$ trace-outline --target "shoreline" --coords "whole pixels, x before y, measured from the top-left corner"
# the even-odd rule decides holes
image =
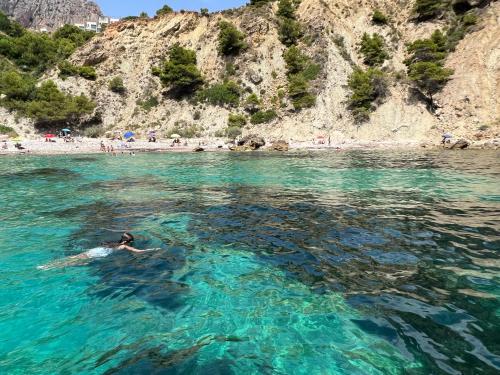
[[[42,140],[29,140],[21,142],[25,150],[19,150],[14,147],[15,142],[9,141],[7,150],[0,148],[0,156],[23,155],[69,155],[92,154],[114,154],[118,155],[134,153],[146,153],[195,152],[195,148],[202,147],[204,152],[231,152],[224,139],[188,139],[188,146],[172,146],[171,142],[162,141],[153,143],[141,140],[131,143],[119,141],[113,141],[103,138],[99,139],[83,138],[71,143],[66,143],[59,139],[54,142],[46,142]],[[443,150],[447,149],[440,144],[418,141],[353,141],[328,144],[318,144],[314,142],[296,142],[292,141],[289,145],[289,151],[323,151],[330,150],[337,151],[360,150]],[[500,139],[491,139],[486,141],[472,142],[467,149],[474,150],[500,150]],[[105,152],[100,149],[101,140],[107,146],[113,147],[114,152]],[[271,141],[257,151],[273,151]]]

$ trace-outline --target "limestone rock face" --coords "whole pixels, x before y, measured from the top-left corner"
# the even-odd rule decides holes
[[[86,0],[0,0],[0,10],[20,22],[23,26],[36,29],[45,28],[52,30],[66,24],[80,23],[86,21],[95,21],[102,13],[98,5],[92,1]]]

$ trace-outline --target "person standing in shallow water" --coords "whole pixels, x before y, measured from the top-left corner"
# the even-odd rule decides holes
[[[96,247],[80,254],[68,257],[42,266],[36,267],[41,270],[48,270],[56,268],[60,268],[72,266],[86,265],[91,259],[103,258],[111,255],[114,251],[124,250],[136,253],[141,253],[159,249],[152,249],[140,250],[131,246],[134,240],[133,235],[127,232],[125,232],[118,243],[104,243],[102,247]]]

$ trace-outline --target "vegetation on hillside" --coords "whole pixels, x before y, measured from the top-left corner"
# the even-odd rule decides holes
[[[386,50],[385,44],[384,40],[380,34],[374,33],[371,37],[368,33],[364,33],[359,47],[359,51],[361,52],[364,57],[364,63],[370,66],[379,66],[383,64],[385,60],[390,58],[389,54]]]
[[[67,77],[74,76],[79,76],[85,79],[90,80],[97,80],[97,74],[94,67],[90,66],[77,66],[72,64],[66,60],[58,64],[59,71],[59,75],[62,79],[66,79]]]
[[[296,4],[290,0],[280,0],[278,4],[278,10],[277,14],[280,19],[279,24],[280,41],[289,48],[282,54],[287,67],[288,89],[288,95],[295,109],[298,110],[314,106],[317,97],[310,91],[309,81],[316,79],[319,74],[321,69],[319,65],[313,63],[311,59],[300,51],[298,43],[303,34],[300,24],[296,19],[295,12]]]
[[[161,8],[156,11],[156,15],[159,16],[165,15],[168,14],[173,13],[173,10],[170,6],[166,4]]]
[[[28,31],[24,29],[16,22],[5,19],[5,15],[0,13],[0,30],[6,34],[0,34],[0,54],[16,64],[22,70],[37,75],[54,66],[66,59],[79,47],[85,43],[92,37],[93,33],[80,30],[78,27],[67,25],[50,35],[46,34]]]
[[[296,44],[303,35],[302,28],[300,24],[296,19],[295,14],[295,4],[290,0],[280,0],[278,4],[278,10],[277,14],[279,18],[279,29],[278,31],[280,40],[285,46],[289,47]]]
[[[166,86],[170,88],[175,95],[180,96],[191,94],[197,90],[203,83],[203,78],[197,67],[197,60],[195,51],[184,48],[177,44],[176,44],[170,48],[168,55],[168,60],[164,61],[159,67],[153,67],[153,74],[159,77],[162,83]]]
[[[110,91],[115,92],[113,93],[123,94],[126,92],[126,88],[124,84],[123,79],[120,77],[118,76],[111,79],[108,86]]]
[[[436,30],[429,39],[420,39],[408,45],[408,50],[409,56],[405,63],[408,68],[408,76],[415,86],[429,101],[432,109],[434,107],[433,96],[442,89],[453,73],[453,70],[444,67],[444,62],[450,48],[446,34],[438,30]]]
[[[389,23],[389,19],[388,18],[383,12],[378,9],[376,9],[373,14],[372,17],[372,22],[377,25],[386,25]]]
[[[218,40],[219,43],[218,48],[219,52],[224,55],[236,55],[247,48],[249,46],[245,41],[245,35],[235,27],[232,23],[225,21],[221,21],[218,25],[219,29],[219,33]]]
[[[77,27],[68,25],[62,27],[51,35],[28,31],[21,27],[17,22],[9,20],[4,14],[0,13],[0,47],[1,62],[0,67],[0,105],[12,111],[16,111],[18,115],[32,118],[39,127],[48,127],[63,124],[77,124],[82,116],[91,114],[95,108],[95,104],[84,95],[76,96],[71,96],[60,91],[52,80],[46,81],[37,86],[37,78],[48,69],[58,65],[62,68],[63,75],[78,75],[88,79],[96,79],[95,69],[88,67],[75,67],[65,60],[80,46],[89,40],[93,34],[81,30]]]
[[[235,82],[231,81],[225,81],[222,83],[218,83],[210,86],[199,91],[196,96],[197,100],[204,102],[208,102],[209,104],[222,106],[226,105],[236,107],[239,105],[240,98],[242,90]]]
[[[388,92],[386,75],[382,71],[376,68],[369,68],[366,70],[358,69],[354,70],[353,74],[349,78],[348,85],[352,93],[349,99],[349,106],[357,123],[360,123],[368,120],[371,112],[376,108],[375,104],[379,103],[386,97]]]
[[[413,12],[416,17],[417,21],[424,21],[432,19],[437,17],[442,14],[448,4],[447,5],[447,1],[441,0],[416,0],[413,8]]]

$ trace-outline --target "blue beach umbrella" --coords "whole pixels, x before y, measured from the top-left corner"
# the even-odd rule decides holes
[[[125,133],[124,136],[126,139],[131,138],[135,135],[133,132],[129,131]]]
[[[62,129],[62,132],[65,132],[70,133],[71,131],[72,130],[65,128],[67,129]]]

